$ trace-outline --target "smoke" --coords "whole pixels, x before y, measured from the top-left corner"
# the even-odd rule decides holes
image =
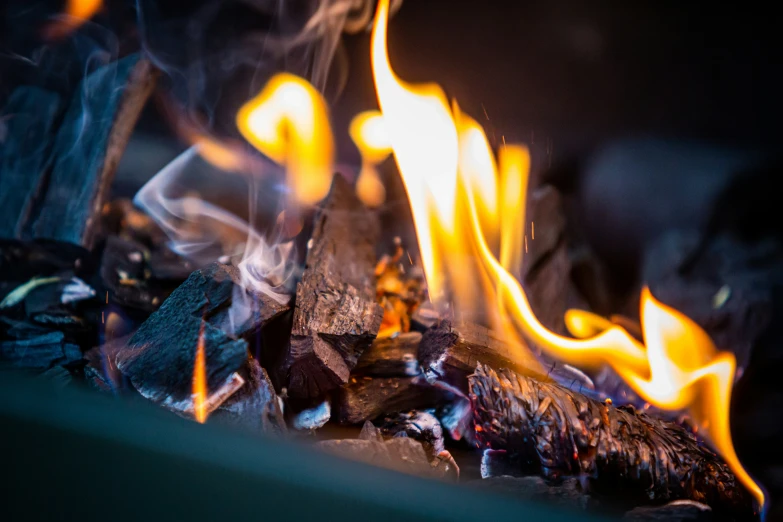
[[[269,239],[259,234],[247,220],[207,199],[215,184],[224,185],[231,175],[222,172],[204,161],[199,154],[198,146],[193,146],[178,156],[151,179],[135,196],[134,203],[154,219],[169,238],[169,248],[200,266],[218,259],[225,261],[232,260],[241,271],[243,288],[263,293],[283,304],[290,300],[290,284],[294,271],[293,258],[295,253],[292,242],[281,242],[279,233]],[[256,215],[256,196],[258,192],[254,178],[249,178],[249,215]],[[266,164],[269,170],[278,169],[273,164]]]

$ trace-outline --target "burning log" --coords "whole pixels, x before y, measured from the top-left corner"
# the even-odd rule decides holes
[[[688,499],[704,503],[741,519],[753,517],[752,498],[722,459],[698,442],[692,434],[676,423],[661,421],[629,408],[615,408],[555,384],[542,383],[506,370],[499,373],[483,365],[478,365],[475,374],[470,377],[470,397],[473,405],[477,439],[483,444],[494,449],[503,449],[519,455],[529,472],[539,472],[550,478],[572,475],[587,476],[594,491],[624,492],[629,497],[637,496],[640,502],[676,499]]]
[[[357,375],[370,375],[380,377],[412,377],[420,374],[421,370],[417,359],[417,355],[422,335],[417,332],[402,333],[394,337],[380,338],[375,340],[359,359],[353,373]]]
[[[210,408],[216,408],[245,382],[237,372],[244,368],[248,360],[248,345],[243,337],[249,337],[289,309],[264,294],[243,290],[239,285],[239,271],[234,267],[215,263],[192,274],[141,326],[129,341],[127,346],[116,355],[117,366],[143,396],[179,413],[188,413],[192,408],[191,389],[196,349],[201,336],[205,349],[207,373],[207,387],[218,400],[210,402]],[[232,301],[238,292],[247,292],[250,310],[244,310],[247,316],[243,321],[231,320],[229,313]]]
[[[289,349],[282,359],[277,375],[291,397],[312,398],[317,397],[348,382],[350,371],[356,366],[359,356],[371,344],[379,329],[383,312],[375,300],[374,268],[375,264],[375,248],[379,234],[379,224],[376,216],[366,209],[356,197],[351,186],[338,174],[334,179],[331,191],[317,217],[303,276],[297,287],[295,308]]]
[[[13,94],[6,112],[17,112],[9,126],[9,137],[0,153],[0,164],[3,174],[0,184],[0,237],[7,239],[42,239],[62,241],[91,249],[94,245],[99,227],[99,214],[107,194],[114,172],[141,111],[154,86],[156,75],[150,63],[138,55],[131,55],[101,68],[87,76],[64,108],[56,94],[29,87],[22,87]],[[66,112],[60,120],[61,107]]]
[[[393,377],[389,378],[373,377],[352,377],[350,383],[339,390],[335,407],[338,413],[337,417],[340,424],[359,424],[368,420],[372,420],[389,413],[419,409],[425,409],[438,406],[444,400],[444,393],[440,390],[419,377]]]

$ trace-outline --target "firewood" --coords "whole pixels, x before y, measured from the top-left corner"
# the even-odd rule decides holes
[[[409,332],[400,334],[394,337],[380,338],[375,340],[372,344],[362,355],[352,373],[356,375],[368,375],[380,377],[409,377],[419,375],[421,371],[417,358],[418,349],[422,336],[419,332]]]
[[[317,397],[346,383],[361,354],[374,340],[382,321],[382,310],[375,300],[374,268],[375,264],[375,249],[380,231],[377,217],[362,205],[347,182],[337,174],[324,205],[317,216],[302,280],[297,286],[296,301],[290,345],[278,368],[278,379],[291,397]]]
[[[752,498],[723,460],[698,441],[690,432],[678,424],[659,420],[631,408],[615,407],[595,400],[556,384],[543,383],[507,370],[498,372],[479,364],[470,381],[470,396],[473,407],[476,435],[481,445],[519,455],[527,472],[540,473],[549,478],[568,476],[588,477],[592,490],[598,493],[611,491],[614,496],[619,492],[640,502],[688,499],[708,504],[714,509],[741,519],[754,517]]]
[[[99,233],[99,214],[107,196],[112,177],[140,113],[155,84],[156,73],[149,61],[136,54],[111,63],[86,76],[69,100],[61,104],[57,95],[36,89],[24,87],[12,94],[13,110],[19,109],[19,118],[13,118],[9,129],[10,137],[0,153],[3,175],[0,181],[0,237],[5,239],[54,240],[92,249]],[[60,118],[61,107],[65,112]]]
[[[463,392],[467,392],[468,386],[467,378],[474,370],[477,363],[483,363],[495,368],[511,368],[520,372],[532,372],[531,368],[519,363],[513,352],[513,347],[488,328],[467,321],[454,322],[447,320],[442,320],[425,332],[419,345],[418,358],[427,379],[432,382],[441,381],[455,387]],[[544,376],[536,372],[540,377]]]
[[[425,409],[437,406],[444,400],[444,394],[437,388],[430,385],[419,377],[394,377],[390,378],[372,377],[352,377],[350,383],[339,390],[335,407],[338,413],[337,418],[340,424],[359,424],[379,417],[385,414],[416,409]]]
[[[231,387],[239,388],[242,384],[235,377],[248,361],[248,344],[243,337],[252,338],[253,334],[285,312],[289,308],[264,294],[251,292],[251,310],[245,310],[247,319],[236,322],[229,320],[228,314],[235,291],[250,292],[239,287],[239,271],[234,267],[215,263],[203,269],[194,272],[141,326],[128,342],[127,346],[116,355],[117,366],[143,396],[179,413],[187,413],[192,406],[191,390],[196,349],[199,341],[199,335],[203,335],[207,372],[207,388],[214,394]]]

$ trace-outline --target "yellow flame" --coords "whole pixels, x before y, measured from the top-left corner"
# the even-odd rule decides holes
[[[511,274],[518,274],[524,254],[525,205],[530,159],[526,148],[511,145],[501,148],[497,168],[483,130],[475,121],[460,113],[456,103],[452,112],[441,88],[433,84],[414,86],[401,81],[391,69],[386,48],[389,0],[379,0],[372,37],[372,65],[378,99],[392,150],[410,200],[428,284],[435,287],[435,300],[454,298],[457,309],[497,305],[489,314],[491,320],[522,333],[525,339],[566,363],[586,367],[612,366],[644,400],[661,408],[673,410],[687,409],[737,476],[763,506],[764,494],[743,468],[733,448],[729,424],[729,405],[735,373],[735,356],[726,352],[718,352],[707,334],[689,318],[654,299],[648,288],[642,291],[640,315],[645,344],[640,343],[624,329],[606,319],[585,311],[569,310],[564,318],[573,338],[552,333],[538,321],[518,280]],[[476,295],[462,289],[466,281],[480,281],[484,297],[470,301],[465,296]],[[461,254],[475,251],[481,263],[476,268],[462,262]],[[494,237],[499,239],[499,257],[493,249]],[[448,256],[449,264],[441,263]]]
[[[379,111],[366,111],[355,116],[351,122],[349,129],[349,133],[362,157],[362,167],[357,181],[356,190],[358,196],[363,203],[370,207],[377,207],[385,201],[385,189],[376,167],[391,154],[391,148],[383,119]]]
[[[102,6],[102,0],[68,0],[64,12],[65,16],[57,20],[45,27],[44,32],[46,37],[52,39],[62,38],[79,27],[95,15]]]
[[[205,423],[208,415],[207,406],[207,382],[206,363],[204,323],[202,320],[196,350],[192,383],[192,394],[194,417],[200,423]]]
[[[333,172],[334,146],[326,102],[318,91],[304,79],[288,73],[279,73],[270,79],[262,91],[255,97],[242,106],[237,115],[236,122],[241,134],[259,151],[277,163],[286,166],[289,185],[297,202],[308,205],[316,203],[325,197],[330,189]]]

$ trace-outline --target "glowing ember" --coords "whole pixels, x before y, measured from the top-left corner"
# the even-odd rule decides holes
[[[735,374],[734,355],[718,351],[705,332],[687,317],[655,300],[647,288],[642,292],[640,315],[645,345],[613,322],[588,312],[572,310],[566,314],[566,324],[575,338],[563,337],[548,330],[535,318],[522,286],[512,274],[518,273],[524,251],[523,233],[517,225],[524,222],[529,157],[525,149],[505,145],[499,153],[499,176],[482,128],[455,107],[452,111],[441,88],[433,84],[414,86],[401,81],[391,69],[386,48],[389,1],[379,0],[372,37],[372,65],[377,95],[388,137],[410,201],[427,279],[434,302],[454,299],[456,308],[497,305],[490,313],[490,319],[510,333],[521,332],[525,338],[566,363],[589,368],[609,364],[644,400],[660,408],[672,410],[687,409],[738,477],[763,506],[764,494],[743,468],[733,448],[729,426],[729,405]],[[480,261],[476,267],[460,262],[474,252]],[[481,281],[483,297],[477,300],[472,281]],[[533,359],[520,341],[518,357]],[[442,263],[447,252],[450,263]]]
[[[193,410],[195,418],[199,423],[205,423],[208,415],[207,404],[207,398],[208,394],[207,389],[206,359],[204,333],[204,321],[202,321],[197,344],[192,383],[192,390]]]
[[[262,91],[254,98],[246,103],[237,114],[236,123],[243,136],[262,153],[274,161],[286,167],[289,187],[293,190],[294,199],[300,204],[315,204],[326,196],[331,185],[333,169],[334,144],[325,101],[316,89],[302,78],[286,73],[280,73],[271,78]]]
[[[93,16],[102,6],[102,0],[68,0],[63,16],[59,19],[45,28],[45,36],[51,39],[62,38],[79,27]]]

